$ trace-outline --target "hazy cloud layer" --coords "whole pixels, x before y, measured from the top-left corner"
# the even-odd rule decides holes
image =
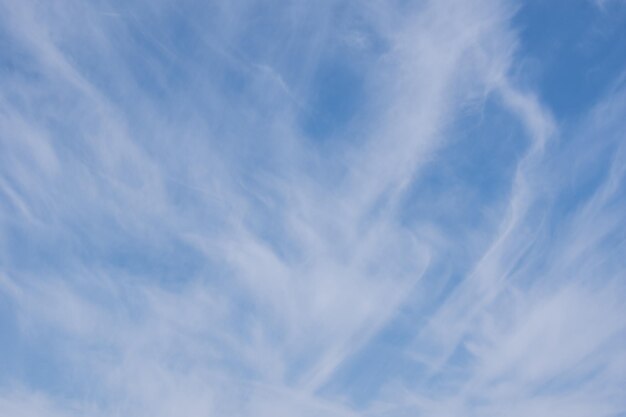
[[[1,0],[0,13],[0,415],[15,416],[534,416],[620,416],[626,413],[626,97],[625,72],[626,4],[606,1],[523,5],[506,1],[339,1],[151,2]],[[570,20],[557,26],[549,20],[565,9]]]

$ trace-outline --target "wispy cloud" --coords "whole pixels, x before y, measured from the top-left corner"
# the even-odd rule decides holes
[[[374,2],[364,5],[346,2],[252,2],[197,5],[162,2],[0,2],[0,57],[0,301],[0,415],[248,416],[521,415],[616,416],[626,410],[620,391],[626,383],[624,245],[625,236],[623,116],[626,96],[620,82],[575,122],[561,120],[544,101],[542,89],[523,86],[516,77],[524,36],[515,25],[517,6],[504,1]]]

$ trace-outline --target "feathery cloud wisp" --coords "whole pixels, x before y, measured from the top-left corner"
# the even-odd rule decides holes
[[[624,37],[625,7],[613,3],[614,16],[600,8],[580,23],[589,34],[580,50],[568,45],[567,28],[545,35],[565,44],[562,54],[533,46],[546,24],[530,18],[538,5],[518,6],[502,0],[399,2],[257,2],[192,4],[167,2],[63,1],[52,3],[0,1],[0,212],[0,415],[240,416],[575,415],[617,416],[626,411],[621,392],[626,383],[625,222],[624,62],[608,45]],[[605,91],[600,95],[568,93],[577,106],[565,106],[543,82],[593,48],[605,52],[584,77]],[[558,58],[545,60],[544,75],[525,74],[526,63],[549,53]]]

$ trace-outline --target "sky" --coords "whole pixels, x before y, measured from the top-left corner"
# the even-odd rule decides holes
[[[15,417],[406,417],[625,417],[626,407],[626,3],[622,0],[243,0],[239,1],[145,0],[0,0],[0,416]]]

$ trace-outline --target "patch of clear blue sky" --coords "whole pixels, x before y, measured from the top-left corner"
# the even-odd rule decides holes
[[[532,0],[520,3],[519,10],[513,21],[520,34],[520,56],[517,70],[521,79],[536,87],[542,99],[559,119],[570,120],[590,109],[596,102],[610,91],[617,78],[623,76],[626,64],[626,4],[622,1],[608,1],[600,3],[584,0],[555,0],[551,1]]]

